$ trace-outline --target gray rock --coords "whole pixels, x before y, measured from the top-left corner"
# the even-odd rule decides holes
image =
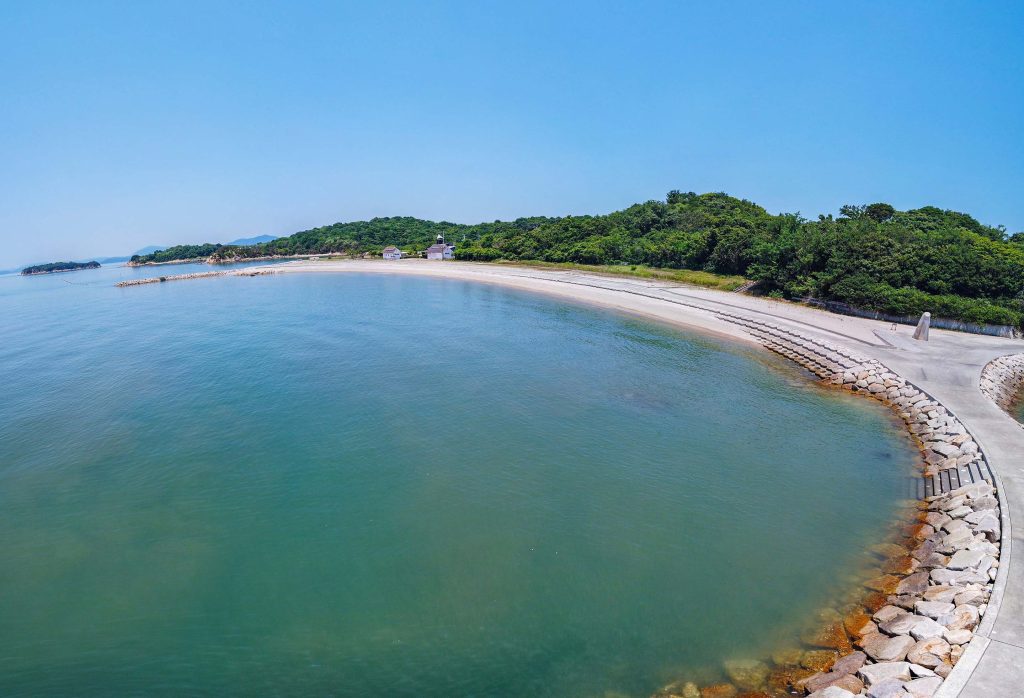
[[[969,605],[980,606],[987,602],[987,593],[979,589],[969,589],[956,595],[955,600],[956,605]]]
[[[883,632],[889,635],[894,635],[907,634],[916,623],[924,618],[911,613],[903,613],[892,620],[878,625],[879,629]]]
[[[985,556],[983,552],[975,550],[958,550],[950,559],[947,568],[953,570],[963,570],[971,568],[977,568]]]
[[[866,654],[878,662],[895,662],[903,660],[911,648],[917,643],[910,635],[897,635],[889,638],[873,638],[869,641],[865,639],[863,648]]]
[[[908,594],[923,594],[928,585],[929,572],[921,571],[909,575],[899,582],[896,589],[897,595]]]
[[[964,629],[972,630],[978,624],[980,617],[980,613],[978,608],[972,605],[964,605],[956,606],[952,612],[944,615],[937,619],[937,621],[951,630]]]
[[[919,641],[934,638],[941,638],[946,629],[945,627],[934,620],[928,618],[916,624],[911,628],[910,633],[913,638]]]
[[[963,645],[969,642],[973,636],[973,631],[966,629],[949,629],[947,628],[943,634],[943,638],[951,645]]]
[[[939,508],[943,511],[954,509],[964,504],[967,500],[966,495],[953,495],[952,493],[948,493],[940,503]]]
[[[953,603],[923,600],[915,603],[915,610],[917,614],[933,619],[952,612],[955,607]]]
[[[975,569],[980,574],[985,574],[999,565],[997,561],[992,555],[985,555]]]
[[[914,594],[905,594],[903,595],[886,597],[888,603],[899,607],[907,611],[912,612],[915,604],[920,600],[920,595]]]
[[[915,679],[904,684],[904,688],[908,694],[914,698],[931,698],[942,684],[942,678],[937,677],[927,677]]]
[[[973,528],[976,532],[985,534],[990,541],[994,542],[998,540],[1000,536],[1000,525],[999,520],[994,514],[990,514],[977,523]]]
[[[998,506],[998,502],[995,497],[988,496],[990,497],[984,497],[970,501],[970,506],[976,511],[988,511],[996,509]]]
[[[954,497],[964,496],[971,499],[979,499],[994,494],[994,488],[990,485],[984,482],[976,482],[949,492],[948,495]]]
[[[847,674],[855,674],[866,662],[867,658],[864,652],[857,651],[840,658],[834,663],[831,669],[832,673]]]
[[[932,580],[941,585],[956,586],[964,587],[970,584],[984,584],[988,582],[988,577],[969,570],[959,571],[950,570],[946,568],[933,569],[930,574]]]
[[[809,698],[855,698],[856,695],[844,689],[834,686],[830,686],[810,694]]]
[[[969,528],[969,524],[962,519],[954,517],[952,520],[944,524],[941,528],[950,534],[951,534],[964,529]],[[947,513],[951,516],[958,512],[963,512],[963,510],[972,511],[967,507],[959,507],[948,512]],[[962,517],[963,513],[960,514]]]
[[[764,689],[770,670],[769,666],[761,661],[749,659],[726,660],[723,664],[726,673],[734,684],[743,691],[758,691]]]
[[[967,547],[974,539],[974,533],[965,525],[965,526],[945,536],[942,540],[939,549],[940,552],[950,551],[951,552]]]
[[[962,593],[962,588],[953,586],[943,585],[934,585],[927,588],[923,595],[926,601],[932,601],[949,603],[953,601],[957,594]]]
[[[951,517],[946,514],[932,511],[925,515],[924,521],[935,528],[940,528],[951,520]]]
[[[968,550],[978,550],[995,557],[999,555],[999,547],[987,540],[977,540],[977,539],[971,543],[967,547]]]
[[[941,637],[920,640],[908,653],[907,659],[914,664],[927,667],[934,667],[941,663],[944,658],[948,657],[950,650],[950,643]]]
[[[877,623],[884,623],[892,620],[906,612],[901,609],[891,605],[885,605],[873,614],[872,618]]]
[[[896,678],[891,678],[871,685],[867,690],[866,695],[870,698],[896,698],[908,696],[903,687],[904,682]]]
[[[985,517],[994,515],[993,509],[980,509],[975,508],[972,512],[964,516],[963,520],[969,524],[975,525],[985,518]]]
[[[903,681],[909,681],[911,678],[909,662],[898,661],[900,662],[885,662],[865,665],[858,671],[858,675],[870,686],[888,679],[894,678]]]

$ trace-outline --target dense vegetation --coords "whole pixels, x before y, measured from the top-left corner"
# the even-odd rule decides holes
[[[206,259],[225,246],[218,244],[206,243],[198,245],[179,245],[145,255],[134,255],[129,259],[130,264],[138,264],[174,262],[185,260]]]
[[[216,261],[272,255],[379,252],[387,244],[422,251],[442,232],[457,245],[457,258],[484,261],[504,260],[601,265],[611,264],[694,270],[745,277],[760,282],[759,290],[789,298],[815,297],[899,315],[915,315],[927,309],[935,315],[973,322],[1020,325],[1024,306],[1024,233],[1008,236],[1004,228],[985,226],[967,214],[928,207],[902,212],[885,203],[842,207],[838,216],[822,216],[812,221],[795,214],[773,215],[754,203],[721,193],[697,194],[672,191],[665,201],[649,201],[607,215],[523,218],[514,221],[464,225],[404,217],[336,224],[298,233],[263,244],[244,247],[205,245],[173,248],[139,259],[146,262],[211,256]]]
[[[48,273],[100,268],[101,265],[95,261],[81,263],[79,262],[57,262],[27,267],[21,271],[21,275],[47,274]]]

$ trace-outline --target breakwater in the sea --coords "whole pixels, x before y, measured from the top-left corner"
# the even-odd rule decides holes
[[[1013,354],[996,358],[987,364],[982,371],[980,385],[981,391],[1004,410],[1012,413],[1015,407],[1020,403],[1022,390],[1024,392],[1024,354]]]
[[[768,349],[794,361],[828,383],[881,401],[900,417],[922,451],[923,463],[917,501],[889,540],[870,547],[876,559],[873,572],[835,607],[822,610],[795,647],[773,653],[771,657],[734,660],[724,663],[725,682],[702,686],[684,677],[655,694],[660,697],[704,698],[803,695],[826,698],[861,696],[932,696],[963,654],[988,606],[997,574],[1001,541],[1000,507],[993,477],[980,447],[963,423],[935,399],[880,363],[842,347],[739,314],[718,312],[719,319],[743,326]],[[999,363],[987,380],[990,389],[1010,383],[1011,374],[1019,390],[1024,354]]]
[[[257,276],[277,273],[272,269],[256,269],[252,270],[230,271],[220,271],[200,272],[187,274],[153,277],[134,279],[118,282],[116,287],[125,287],[172,281],[185,280],[222,276]]]

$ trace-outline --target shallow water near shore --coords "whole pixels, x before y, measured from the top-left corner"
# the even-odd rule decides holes
[[[305,274],[209,279],[115,289],[121,278],[209,270],[200,264],[134,270],[112,268],[46,277],[0,278],[0,512],[0,695],[243,695],[598,696],[613,692],[640,697],[681,676],[715,676],[724,658],[762,656],[830,598],[891,519],[917,452],[884,407],[816,385],[789,363],[764,351],[550,298],[460,281],[384,275]]]

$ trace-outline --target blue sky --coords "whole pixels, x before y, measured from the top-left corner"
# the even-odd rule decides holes
[[[374,3],[0,2],[0,265],[131,252],[144,245],[227,240],[257,234],[285,234],[322,224],[386,215],[409,215],[462,222],[535,215],[602,213],[678,190],[729,192],[778,210],[814,216],[845,204],[887,201],[900,208],[934,205],[970,212],[984,222],[1024,231],[1024,45],[1024,3],[913,2],[659,3]]]

